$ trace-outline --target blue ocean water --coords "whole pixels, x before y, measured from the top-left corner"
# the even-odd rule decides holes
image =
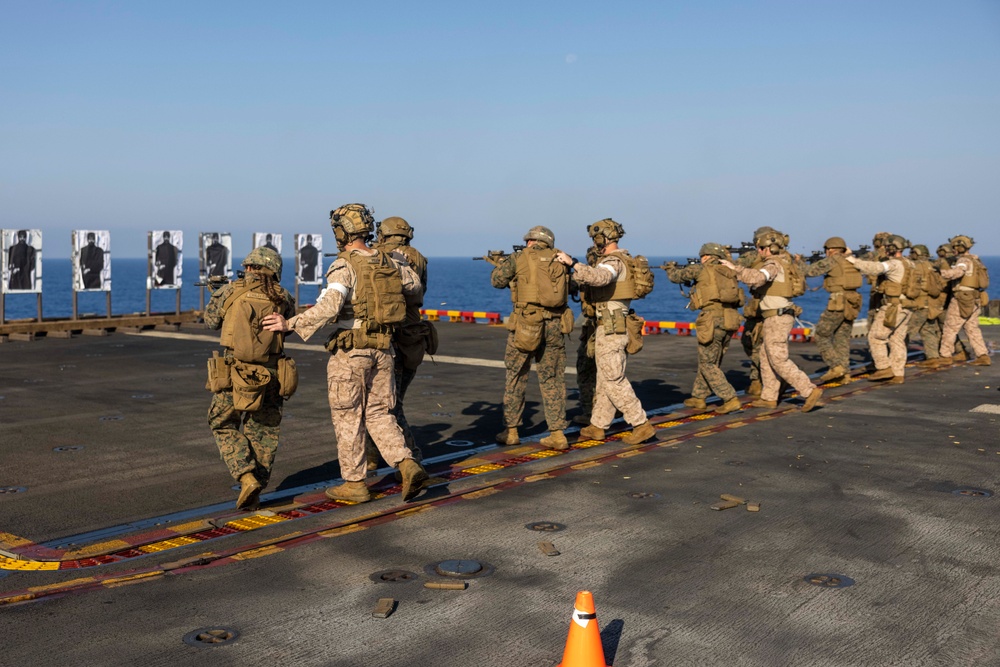
[[[485,262],[464,258],[430,258],[429,265],[429,283],[424,302],[424,308],[509,313],[511,306],[509,291],[492,288],[489,279],[491,266]],[[112,262],[112,314],[145,313],[147,260],[143,258],[114,258]],[[656,286],[653,292],[643,300],[634,302],[635,311],[648,321],[694,321],[695,313],[685,309],[687,302],[676,286],[667,280],[664,271],[654,270]],[[69,318],[72,314],[71,264],[69,259],[46,259],[43,266],[43,316],[47,318]],[[828,295],[820,288],[821,278],[808,280],[810,290],[796,301],[804,310],[800,319],[806,323],[815,323],[825,306]],[[192,310],[201,307],[201,288],[192,286],[198,275],[198,259],[185,258],[183,271],[184,281],[181,291],[181,310]],[[5,298],[5,318],[9,320],[37,317],[36,294],[7,294]],[[78,313],[83,314],[106,314],[106,293],[83,292],[78,294]],[[176,304],[175,290],[154,290],[151,296],[151,312],[173,312]],[[313,303],[319,291],[316,285],[301,285],[299,303]],[[981,257],[993,276],[1000,276],[1000,256]],[[295,293],[294,274],[288,271],[282,284]],[[650,257],[650,266],[657,266],[670,258],[684,263],[685,258]],[[325,258],[328,266],[333,258]],[[867,294],[867,285],[861,290]]]

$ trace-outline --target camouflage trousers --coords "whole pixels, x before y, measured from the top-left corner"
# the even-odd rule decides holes
[[[760,353],[762,342],[762,337],[754,334],[756,328],[762,326],[762,320],[758,318],[747,317],[744,322],[744,327],[740,341],[746,355],[750,360],[751,364],[750,369],[750,381],[760,381],[761,377],[760,364],[761,366]]]
[[[825,310],[821,315],[812,333],[812,340],[816,345],[825,364],[831,369],[838,365],[847,370],[850,366],[850,341],[854,321],[845,319],[843,311],[837,311]]]
[[[733,331],[728,331],[722,328],[722,318],[717,316],[714,320],[713,337],[710,343],[704,344],[699,341],[698,346],[698,368],[691,394],[694,397],[705,399],[713,393],[724,401],[730,400],[736,396],[736,391],[728,381],[721,369],[721,363],[732,339]],[[712,321],[699,316],[699,332],[702,326],[702,321],[710,322]]]
[[[909,340],[920,338],[926,359],[934,359],[939,357],[941,330],[939,320],[928,318],[928,308],[923,308],[912,309],[907,328],[907,336]]]
[[[267,487],[279,440],[283,401],[281,396],[276,375],[274,371],[266,388],[261,408],[253,412],[242,412],[234,410],[232,390],[214,393],[208,413],[208,421],[221,456],[234,480],[238,480],[245,473],[252,472],[261,485]]]
[[[401,356],[397,354],[394,358],[394,368],[396,395],[395,407],[391,411],[403,433],[406,446],[413,454],[415,459],[419,461],[423,458],[422,453],[416,442],[404,413],[403,404],[406,390],[416,375],[416,370],[406,368],[402,361]],[[367,460],[378,462],[378,451],[369,433],[365,442]]]
[[[597,377],[594,402],[590,424],[606,430],[611,424],[617,411],[622,412],[624,418],[632,427],[637,426],[647,421],[647,416],[628,379],[625,375],[627,355],[625,350],[628,340],[627,334],[606,334],[602,326],[598,326],[595,336],[595,358],[597,369]]]
[[[362,481],[366,478],[365,435],[370,434],[380,454],[390,466],[397,467],[403,459],[414,457],[406,445],[403,433],[392,412],[396,405],[395,378],[393,356],[385,351],[369,349],[355,349],[348,351],[339,348],[329,359],[327,370],[328,392],[332,421],[337,439],[338,458],[343,479],[347,481]]]
[[[887,304],[879,308],[870,324],[868,336],[869,349],[876,369],[880,370],[888,368],[892,369],[894,376],[901,377],[905,375],[905,366],[907,355],[906,338],[911,311],[900,306],[895,328],[889,328],[885,323],[886,312],[891,304]]]
[[[942,334],[947,316],[947,308],[941,312],[939,316],[933,320],[936,324],[935,331],[936,339],[935,348],[936,356],[940,356]],[[963,340],[956,335],[956,339],[953,348],[953,355],[960,352],[967,353],[968,350]],[[926,350],[927,345],[924,346]]]
[[[761,400],[778,401],[782,379],[795,389],[801,397],[806,398],[816,387],[809,378],[789,357],[788,338],[795,320],[791,314],[773,316],[763,320],[763,330],[760,361],[760,368],[762,387]]]
[[[979,324],[980,306],[975,306],[971,315],[967,319],[961,316],[958,300],[953,297],[946,310],[942,333],[940,352],[941,356],[950,356],[955,347],[959,332],[964,330],[967,336],[975,357],[988,354],[988,349],[984,341]]]
[[[561,331],[561,323],[559,318],[544,319],[543,339],[537,350],[525,353],[514,346],[514,332],[509,332],[505,353],[506,380],[503,402],[504,424],[508,429],[520,426],[525,403],[525,394],[531,362],[535,361],[545,418],[549,431],[562,430],[569,426],[566,417],[566,392],[565,375],[566,357],[565,338]]]
[[[588,341],[596,329],[596,321],[592,318],[586,318],[582,327],[576,361],[577,379],[579,394],[579,405],[583,415],[589,417],[592,411],[597,377],[597,368],[595,359],[587,354]]]

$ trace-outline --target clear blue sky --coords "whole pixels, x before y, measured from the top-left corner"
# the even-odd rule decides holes
[[[230,231],[238,254],[247,252],[253,231],[293,233],[323,233],[328,250],[334,245],[326,214],[337,205],[360,200],[374,207],[377,218],[402,215],[417,229],[415,244],[428,256],[470,255],[511,245],[536,223],[553,228],[559,246],[577,254],[587,246],[586,224],[611,215],[627,228],[623,246],[650,255],[688,255],[708,240],[732,244],[749,238],[754,228],[767,223],[791,234],[793,250],[810,250],[835,233],[854,245],[885,229],[933,247],[955,233],[972,234],[982,255],[1000,253],[1000,1],[649,2],[64,2],[0,0],[0,228],[42,228],[47,256],[69,256],[69,229],[111,229],[114,256],[142,256],[149,229],[182,229],[190,253],[199,231]]]

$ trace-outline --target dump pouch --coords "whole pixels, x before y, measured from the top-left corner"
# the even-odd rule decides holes
[[[755,318],[759,317],[760,305],[760,300],[754,296],[745,304],[743,313],[746,318]]]
[[[285,399],[290,398],[296,391],[298,384],[298,374],[296,365],[294,359],[283,356],[277,360],[277,374],[279,385],[280,395]]]
[[[899,318],[900,305],[897,300],[887,305],[884,312],[884,317],[883,324],[890,329],[895,329]]]
[[[723,329],[728,332],[732,333],[737,331],[742,323],[740,315],[737,309],[733,308],[725,308],[723,311]]]
[[[643,331],[645,320],[639,316],[630,311],[625,320],[626,330],[628,338],[625,350],[627,354],[635,354],[642,350],[643,346]]]
[[[219,355],[218,351],[213,351],[213,356],[207,360],[207,367],[208,375],[206,385],[206,389],[215,392],[225,391],[232,388],[231,371],[231,367],[226,358]]]
[[[543,311],[535,310],[522,310],[518,315],[513,341],[515,348],[523,352],[532,352],[538,349],[544,337],[545,320]]]
[[[969,290],[957,290],[953,293],[953,297],[958,303],[960,316],[964,319],[968,319],[974,314],[975,310],[979,305],[979,296],[980,292]]]
[[[237,361],[232,365],[233,402],[235,411],[252,412],[261,408],[266,387],[271,379],[271,373],[266,367],[256,364],[246,363]]]
[[[862,295],[855,291],[843,291],[844,299],[844,304],[843,315],[845,320],[852,321],[856,319],[860,313],[863,301]]]
[[[695,320],[695,328],[696,338],[699,344],[704,345],[710,344],[714,338],[715,320],[715,314],[702,311]]]
[[[561,332],[564,335],[568,335],[572,333],[575,323],[575,316],[572,310],[567,307],[562,313],[560,322]]]
[[[984,309],[988,306],[989,302],[989,295],[985,290],[981,290],[979,295],[980,297],[980,304],[979,302],[980,307]]]

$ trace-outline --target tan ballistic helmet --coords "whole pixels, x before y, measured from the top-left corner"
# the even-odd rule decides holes
[[[391,236],[404,236],[408,239],[412,240],[413,236],[413,229],[405,219],[397,216],[394,216],[383,219],[378,225],[378,234],[380,238]]]
[[[596,241],[599,237],[603,237],[604,243],[616,241],[622,237],[625,233],[622,225],[610,218],[605,218],[588,226],[588,233],[592,239]]]
[[[824,249],[830,249],[830,248],[847,250],[847,245],[844,239],[840,237],[830,237],[824,244]]]
[[[717,257],[721,259],[732,259],[730,254],[721,244],[710,242],[702,245],[699,251],[699,257],[707,255]]]
[[[954,248],[949,244],[943,244],[937,247],[936,253],[940,256],[942,255],[947,256],[954,254]]]
[[[920,244],[912,245],[911,249],[910,256],[929,257],[929,250],[926,245]]]
[[[910,242],[900,235],[891,235],[885,240],[885,244],[883,247],[890,252],[900,251],[901,252],[910,246]]]
[[[339,225],[348,235],[361,234],[371,234],[374,229],[375,223],[373,214],[364,204],[354,203],[340,207],[330,212],[331,225],[335,230]]]
[[[753,238],[755,239],[767,232],[773,232],[777,230],[769,226],[763,226],[756,229],[753,234]]]
[[[949,243],[958,253],[958,246],[961,246],[968,250],[972,248],[975,242],[972,238],[966,235],[958,235],[949,239]]]
[[[891,236],[894,236],[888,232],[877,232],[873,238],[872,244],[874,248],[879,248],[884,247]]]
[[[272,272],[275,277],[280,280],[282,268],[282,260],[278,253],[272,249],[261,246],[254,249],[246,256],[242,263],[243,267],[255,266],[268,271]]]
[[[549,228],[542,226],[534,226],[524,235],[523,240],[526,242],[533,240],[547,244],[550,248],[554,247],[554,234]]]
[[[755,244],[759,247],[769,247],[772,252],[778,252],[786,247],[788,240],[787,235],[777,231],[766,232],[755,239]]]

